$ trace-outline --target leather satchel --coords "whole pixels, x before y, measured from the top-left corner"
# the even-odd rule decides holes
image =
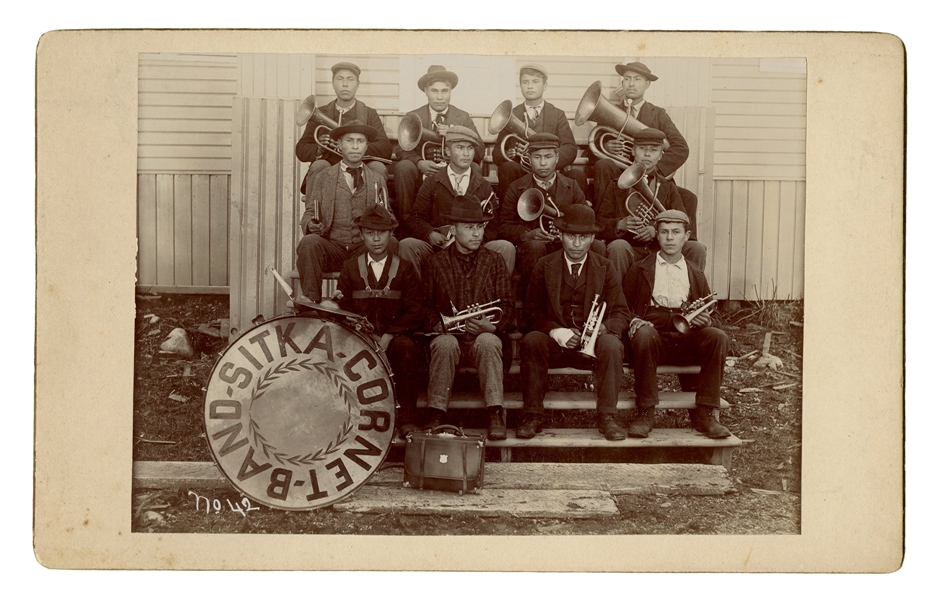
[[[451,491],[457,492],[461,495],[467,492],[477,492],[483,487],[484,477],[485,436],[466,435],[460,428],[450,425],[441,425],[427,432],[413,432],[407,435],[405,453],[405,469],[403,487]]]

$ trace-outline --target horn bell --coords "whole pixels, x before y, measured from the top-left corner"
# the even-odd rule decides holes
[[[316,99],[315,95],[308,95],[297,109],[295,116],[295,124],[298,126],[304,126],[309,120],[316,111],[317,113]]]
[[[582,97],[575,114],[575,125],[584,125],[588,121],[593,121],[600,125],[618,131],[622,131],[631,137],[639,131],[648,127],[636,119],[630,117],[628,113],[619,108],[602,95],[602,81],[595,81],[587,90]]]
[[[530,188],[521,194],[518,200],[517,211],[520,218],[525,221],[533,221],[543,214],[546,206],[544,194],[535,188]]]

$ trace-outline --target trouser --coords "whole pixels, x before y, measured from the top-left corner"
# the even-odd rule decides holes
[[[651,407],[658,404],[657,368],[659,364],[700,365],[701,369],[696,382],[696,405],[719,409],[724,366],[729,342],[727,333],[716,327],[693,328],[685,335],[674,332],[659,333],[654,327],[646,325],[639,328],[630,339],[631,363],[635,379],[636,405],[640,407]]]
[[[316,234],[307,234],[300,241],[297,247],[297,269],[299,273],[302,293],[313,302],[320,302],[322,285],[323,273],[339,271],[344,261],[362,254],[366,251],[364,243],[360,242],[348,245],[342,245]],[[398,241],[392,236],[389,246],[390,253],[396,253],[398,248]]]
[[[415,238],[406,238],[400,242],[400,255],[402,259],[407,260],[413,264],[419,277],[427,261],[439,249],[432,246],[428,242]],[[510,278],[515,266],[515,257],[516,253],[514,245],[504,240],[495,240],[484,244],[484,247],[500,254],[505,262]]]
[[[329,162],[323,159],[318,159],[311,164],[301,187],[301,193],[305,194],[307,190],[311,190],[316,175],[327,168],[331,166]],[[382,178],[387,179],[387,168],[385,164],[379,161],[369,161],[364,163],[366,166],[380,174]]]
[[[503,405],[503,374],[502,341],[495,333],[483,333],[473,337],[467,334],[459,336],[444,334],[434,337],[430,344],[430,358],[428,392],[428,407],[445,411],[447,409],[457,368],[461,364],[468,364],[476,368],[486,407],[499,406]]]
[[[562,244],[559,240],[548,242],[531,240],[523,242],[518,246],[517,255],[518,271],[520,276],[521,296],[522,300],[527,292],[528,283],[535,266],[540,258],[562,249]],[[606,257],[607,249],[605,243],[598,239],[594,239],[590,250]]]
[[[399,406],[398,416],[401,423],[411,423],[415,421],[416,413],[416,402],[419,390],[420,378],[416,375],[420,370],[421,352],[412,338],[406,335],[396,335],[389,344],[386,353],[394,378],[394,384],[397,402]]]
[[[514,181],[524,176],[526,172],[520,164],[513,160],[508,160],[500,164],[497,171],[498,175],[498,184],[497,193],[499,198],[503,201],[506,197],[507,191],[510,184]],[[587,192],[588,181],[585,172],[581,169],[573,167],[568,167],[562,173],[576,182],[585,195]]]
[[[606,248],[607,258],[611,261],[623,278],[631,265],[649,255],[653,251],[647,246],[632,246],[626,239],[619,239],[608,243]],[[688,241],[683,245],[682,252],[685,259],[696,264],[701,270],[705,269],[707,252],[706,246],[700,242]]]
[[[624,345],[618,336],[609,333],[598,336],[595,345],[596,360],[582,355],[576,350],[561,347],[548,335],[540,331],[531,331],[522,338],[520,352],[522,395],[525,412],[539,414],[544,413],[543,402],[547,390],[548,378],[548,368],[569,367],[593,370],[597,394],[597,411],[606,414],[616,414],[618,397],[623,378]]]

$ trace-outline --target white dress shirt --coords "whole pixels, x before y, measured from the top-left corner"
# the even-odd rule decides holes
[[[578,332],[570,328],[555,328],[549,332],[550,337],[561,347],[566,347],[567,342]],[[572,265],[577,264],[579,265],[578,277],[583,277],[585,270],[585,265],[588,255],[581,261],[574,263],[564,253],[564,260],[569,274],[573,275],[573,269]]]
[[[640,102],[632,104],[631,112],[629,116],[637,119],[637,116],[645,102],[644,97]],[[628,103],[624,105],[628,108]]]
[[[686,262],[683,256],[675,263],[670,263],[663,258],[659,251],[656,258],[655,281],[651,301],[652,305],[656,305],[668,308],[679,308],[689,297],[690,288],[688,271]]]
[[[527,116],[528,124],[532,126],[536,118],[543,112],[544,104],[543,98],[540,103],[535,106],[531,106],[525,103],[525,108]]]
[[[380,279],[382,275],[387,261],[388,255],[386,254],[384,258],[379,261],[373,259],[369,253],[367,256],[367,263],[374,275],[376,284]]]
[[[466,171],[460,174],[455,172],[451,164],[447,166],[447,172],[454,191],[458,197],[460,195],[465,195],[469,184],[470,174],[470,169],[466,169]]]
[[[436,123],[437,117],[438,115],[442,115],[445,123],[447,113],[449,108],[441,112],[436,112],[433,108],[428,106],[429,110],[430,118],[431,123]]]
[[[537,176],[532,174],[532,176],[536,185],[545,190],[549,190],[554,183],[556,179],[556,170],[551,176],[549,180],[544,181],[540,180]]]
[[[346,115],[355,108],[357,101],[353,100],[352,104],[346,108],[339,107],[336,103],[336,108],[338,115],[338,125],[341,126],[346,119]]]

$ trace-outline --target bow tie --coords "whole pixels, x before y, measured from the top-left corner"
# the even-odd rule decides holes
[[[353,179],[353,183],[352,190],[353,192],[363,185],[363,166],[353,167],[346,167],[346,172],[352,175]]]

